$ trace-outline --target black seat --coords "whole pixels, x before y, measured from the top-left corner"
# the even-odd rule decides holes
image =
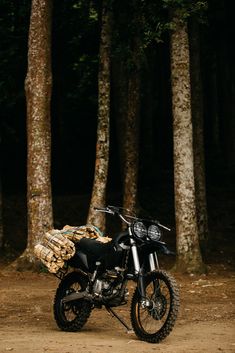
[[[108,243],[102,243],[94,239],[84,238],[79,241],[76,245],[77,253],[82,252],[87,256],[88,260],[89,268],[94,270],[96,261],[101,261],[102,265],[107,269],[111,269],[117,266],[121,266],[123,252],[118,250],[116,246],[116,236],[113,240]],[[119,238],[119,234],[117,237]],[[123,237],[123,232],[122,235]]]
[[[98,241],[97,241],[94,239],[84,238],[80,240],[76,247],[77,247],[78,252],[79,250],[81,251],[85,254],[89,255],[93,255],[96,259],[100,258],[100,257],[110,250],[111,246],[111,242],[109,243],[102,243]]]

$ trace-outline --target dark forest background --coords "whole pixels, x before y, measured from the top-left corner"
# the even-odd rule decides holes
[[[52,37],[53,88],[51,113],[52,119],[52,183],[55,227],[61,227],[65,224],[83,224],[86,220],[93,180],[95,157],[97,118],[97,79],[100,30],[98,2],[61,0],[54,2]],[[219,240],[228,248],[234,238],[235,222],[234,216],[235,210],[235,85],[234,29],[232,1],[210,0],[200,28],[200,51],[203,91],[205,158],[209,224],[213,234],[211,249],[218,249]],[[1,48],[0,55],[1,151],[1,181],[3,216],[3,227],[7,244],[11,250],[20,251],[25,247],[27,234],[26,187],[26,107],[24,85],[27,68],[27,46],[31,4],[30,0],[10,1],[0,0],[0,23]],[[160,41],[155,41],[146,47],[142,70],[141,103],[139,181],[138,199],[141,207],[174,228],[173,161],[172,119],[169,45],[169,34],[165,32]],[[117,116],[115,89],[115,69],[112,73],[111,110],[111,148],[107,194],[109,203],[120,204],[122,191],[121,171],[119,158]]]

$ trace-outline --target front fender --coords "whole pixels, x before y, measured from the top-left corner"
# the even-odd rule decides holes
[[[165,255],[175,255],[175,252],[174,252],[169,249],[168,248],[166,244],[167,243],[162,242],[158,241],[160,242],[155,242],[157,243],[156,246],[156,251]]]
[[[175,252],[169,250],[165,242],[159,241],[153,241],[155,242],[145,243],[142,248],[145,253],[150,254],[148,253],[153,253],[155,250],[158,253],[166,255],[175,255]]]

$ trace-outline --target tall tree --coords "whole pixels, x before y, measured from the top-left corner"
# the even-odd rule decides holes
[[[3,211],[2,194],[2,182],[0,178],[0,251],[3,250],[4,245],[4,241],[3,224]]]
[[[197,217],[198,230],[199,234],[200,246],[205,245],[208,239],[208,228],[207,205],[206,194],[205,171],[204,142],[203,98],[201,74],[200,51],[200,42],[199,21],[193,16],[189,22],[190,34],[190,63],[191,85],[192,112],[193,130],[193,139],[194,161],[195,187]]]
[[[125,142],[126,138],[125,133],[126,120],[128,108],[128,80],[126,64],[122,58],[116,57],[112,59],[112,94],[113,100],[112,113],[114,114],[117,140],[119,157],[120,168],[121,178],[123,183],[124,177],[124,172]]]
[[[175,214],[177,242],[177,255],[176,268],[181,271],[188,272],[204,272],[204,267],[200,253],[197,224],[195,196],[194,173],[193,148],[192,118],[191,114],[190,81],[189,52],[187,26],[186,22],[182,20],[178,10],[172,11],[172,22],[174,26],[171,36],[171,70],[172,92],[173,126],[174,150],[174,178],[175,200]]]
[[[136,211],[137,205],[138,168],[139,160],[139,130],[140,108],[140,82],[141,50],[140,30],[141,26],[141,15],[140,10],[138,7],[138,2],[134,0],[132,3],[133,7],[133,12],[132,25],[135,29],[135,33],[131,33],[130,44],[130,59],[129,66],[128,89],[128,99],[127,114],[125,126],[124,164],[124,180],[123,203],[123,207],[127,209],[132,213]]]
[[[51,62],[51,30],[52,0],[32,0],[28,46],[28,69],[25,81],[25,86],[27,106],[27,194],[28,220],[28,235],[27,248],[19,260],[20,262],[27,263],[31,266],[36,266],[37,262],[33,252],[35,244],[39,241],[42,234],[53,226],[51,190],[50,172],[51,168],[51,138],[50,115],[50,107],[52,83]]]
[[[110,57],[111,35],[111,12],[110,5],[108,0],[104,0],[102,6],[102,21],[99,57],[100,55],[98,82],[98,119],[97,134],[96,153],[95,170],[92,194],[89,211],[87,222],[95,225],[102,230],[105,230],[105,214],[101,213],[96,213],[93,206],[104,207],[106,200],[106,189],[108,170],[109,157],[110,121]]]
[[[124,166],[124,182],[123,203],[123,207],[128,209],[132,213],[136,211],[137,201],[138,170],[139,154],[139,123],[140,101],[140,75],[137,69],[131,73],[129,78],[128,89],[128,109],[126,121],[125,135]]]
[[[214,3],[216,10],[222,13],[221,20],[214,24],[223,28],[223,31],[217,31],[216,42],[217,71],[218,79],[219,101],[219,108],[221,116],[220,132],[222,137],[222,146],[223,158],[226,163],[226,166],[228,170],[235,172],[235,99],[234,101],[235,90],[234,59],[232,53],[231,42],[233,41],[231,23],[233,23],[231,15],[232,9],[230,2],[229,3],[219,1]]]

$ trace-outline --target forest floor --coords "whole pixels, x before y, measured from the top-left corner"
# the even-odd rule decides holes
[[[208,273],[201,276],[175,275],[180,288],[180,297],[181,303],[179,316],[172,332],[161,344],[151,344],[140,341],[133,333],[127,333],[125,329],[116,319],[111,317],[104,309],[95,309],[81,332],[75,333],[67,333],[59,330],[54,320],[52,308],[54,295],[59,282],[57,278],[50,274],[12,271],[7,272],[6,267],[17,255],[12,252],[13,245],[24,244],[26,233],[25,205],[15,196],[6,200],[4,213],[5,229],[9,243],[9,256],[0,257],[0,353],[11,351],[17,353],[102,353],[130,353],[149,353],[154,351],[162,353],[214,353],[218,352],[229,353],[235,353],[235,226],[234,218],[235,206],[235,190],[234,185],[232,189],[227,187],[221,193],[219,189],[210,193],[209,201],[211,241],[203,257],[207,265]],[[84,224],[87,200],[75,197],[57,199],[55,205],[55,226],[59,228],[66,224],[75,225]],[[159,212],[160,220],[169,224],[169,216],[172,212],[165,203],[159,210],[164,212]],[[130,324],[129,313],[129,306],[125,305],[115,310]],[[160,259],[160,266],[168,270],[173,266],[174,257],[170,260]],[[174,250],[175,237],[174,231],[166,241]]]
[[[224,265],[216,264],[208,267],[208,274],[203,276],[185,276],[179,275],[175,276],[180,287],[181,308],[177,322],[171,334],[161,344],[151,344],[140,341],[133,333],[127,333],[125,329],[117,320],[113,318],[103,309],[95,309],[82,331],[77,333],[67,333],[59,330],[53,318],[52,306],[54,294],[59,281],[56,277],[43,273],[39,274],[27,272],[0,272],[0,353],[4,353],[10,351],[18,353],[42,353],[46,352],[65,353],[85,352],[90,353],[126,352],[145,353],[153,351],[168,353],[186,353],[191,352],[196,353],[211,353],[218,352],[229,353],[235,352],[235,271]],[[129,322],[129,306],[127,305],[115,310]]]

